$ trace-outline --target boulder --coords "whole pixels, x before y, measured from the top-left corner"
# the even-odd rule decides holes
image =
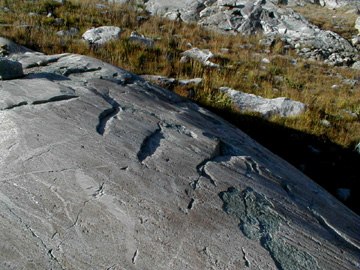
[[[113,40],[119,40],[122,31],[119,27],[111,26],[104,26],[100,27],[87,30],[81,37],[91,45],[102,45],[107,42]]]
[[[355,29],[357,29],[359,33],[357,34],[360,34],[360,18],[359,16],[355,22],[355,27],[354,25]]]
[[[29,54],[13,56],[20,60],[37,63],[42,56],[44,65],[25,67],[25,78],[0,81],[0,229],[0,265],[6,269],[245,269],[326,269],[331,270],[359,268],[359,217],[302,173],[221,118],[179,96],[122,69],[88,57],[70,54],[59,56]]]
[[[358,1],[350,0],[322,0],[318,2],[323,6],[332,9],[338,8],[346,6],[355,6],[355,7],[359,5]],[[317,2],[315,1],[314,1],[315,3]]]
[[[307,107],[306,105],[298,101],[291,100],[290,98],[281,97],[272,99],[268,99],[258,96],[251,94],[249,94],[226,87],[222,87],[218,90],[224,91],[227,95],[232,101],[235,108],[239,110],[244,112],[249,111],[256,112],[260,113],[263,117],[267,118],[274,115],[279,115],[283,117],[295,116],[304,113]]]
[[[206,49],[192,48],[180,54],[182,57],[183,55],[182,61],[183,63],[185,58],[188,59],[192,59],[197,61],[207,66],[217,67],[221,67],[220,66],[212,62],[209,60],[215,58],[215,55],[210,51]]]
[[[166,77],[167,76],[151,75],[141,75],[141,78],[148,80],[168,89],[173,89],[178,83],[179,82],[175,79]]]
[[[11,79],[18,78],[23,76],[23,71],[21,63],[17,62],[19,61],[10,60],[6,58],[2,57],[0,57],[0,80],[6,80]]]
[[[173,78],[169,78],[165,76],[153,75],[141,75],[140,77],[155,83],[158,85],[159,85],[168,89],[172,89],[177,85],[187,86],[190,85],[196,85],[201,83],[202,82],[202,78],[184,79],[182,79],[178,80]]]
[[[357,62],[353,63],[351,67],[354,69],[360,70],[360,61],[355,61]]]
[[[147,11],[154,15],[163,16],[174,20],[179,19],[187,22],[194,21],[198,20],[200,11],[206,7],[201,1],[187,0],[180,1],[156,0],[150,0],[145,3]]]
[[[129,41],[131,42],[135,42],[141,44],[142,44],[148,48],[153,48],[154,46],[155,41],[154,40],[139,34],[135,31],[133,31],[130,36]]]
[[[202,83],[202,78],[195,78],[191,79],[180,79],[179,82],[180,85],[190,85],[192,84],[197,85],[201,83]]]
[[[61,30],[57,32],[56,33],[57,36],[64,37],[71,37],[76,35],[80,33],[79,29],[73,27],[71,28],[69,29],[71,30]]]

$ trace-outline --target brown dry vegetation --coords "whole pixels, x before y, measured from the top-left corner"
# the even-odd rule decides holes
[[[357,118],[344,113],[343,109],[360,114],[359,95],[358,87],[344,84],[339,74],[348,79],[355,79],[357,72],[349,69],[330,67],[320,63],[308,62],[304,59],[297,59],[291,50],[285,54],[277,54],[282,51],[281,41],[268,51],[257,44],[260,37],[247,38],[240,36],[223,35],[205,30],[193,24],[178,23],[155,17],[150,17],[143,12],[136,12],[128,6],[112,4],[109,10],[96,8],[93,1],[68,1],[63,5],[49,1],[12,1],[6,0],[1,5],[8,7],[11,12],[2,12],[0,19],[0,34],[23,45],[48,54],[67,52],[89,55],[121,67],[138,74],[155,74],[178,78],[203,77],[203,85],[196,87],[194,100],[210,106],[229,106],[229,102],[222,104],[218,100],[225,101],[217,91],[220,86],[227,86],[245,92],[272,98],[284,96],[307,104],[309,108],[304,115],[285,119],[273,117],[270,121],[327,139],[345,147],[354,147],[359,140],[360,125]],[[124,31],[121,42],[110,42],[101,48],[92,48],[80,41],[81,34],[89,28],[104,25],[113,25],[121,27]],[[189,42],[194,47],[210,49],[218,57],[215,61],[227,67],[219,70],[205,67],[195,62],[179,64],[180,53],[188,49]],[[320,8],[316,9],[306,6],[295,8],[303,13],[309,12],[322,25],[333,25],[324,14],[340,12]],[[138,44],[128,42],[128,38],[133,30],[157,40],[154,49],[148,49]],[[72,38],[60,38],[54,34],[60,30],[75,27],[80,29],[80,34]],[[137,20],[138,15],[149,18],[142,24]],[[332,127],[327,127],[321,124],[324,119],[330,121]],[[270,59],[271,63],[267,65],[260,62],[263,57]],[[56,24],[55,18],[63,18],[64,24]],[[345,29],[350,29],[350,22],[343,22]],[[220,48],[227,48],[231,51],[223,54]],[[339,85],[339,89],[332,89],[331,85]],[[178,92],[186,94],[185,90],[177,88]],[[45,17],[50,11],[54,16]],[[30,11],[39,15],[29,15]],[[295,58],[298,64],[292,63]]]
[[[354,23],[359,15],[352,11],[350,7],[344,7],[333,9],[324,8],[316,4],[311,4],[309,3],[305,5],[293,7],[294,11],[304,16],[312,23],[322,29],[327,30],[333,31],[346,38],[351,39],[353,36],[358,34],[358,30],[354,27]]]
[[[192,99],[224,116],[276,153],[292,160],[288,153],[281,150],[277,152],[277,145],[288,148],[285,140],[294,143],[293,137],[297,137],[296,143],[310,136],[315,137],[316,141],[336,145],[331,151],[337,151],[342,148],[352,150],[359,141],[360,124],[358,117],[348,114],[344,110],[360,114],[360,98],[359,85],[345,84],[343,78],[354,80],[358,74],[349,68],[331,67],[318,62],[311,62],[297,57],[291,49],[285,52],[281,41],[271,48],[265,48],[258,45],[259,37],[250,37],[223,35],[203,29],[196,25],[170,21],[157,17],[151,17],[143,11],[137,11],[126,5],[107,4],[111,9],[99,9],[95,7],[95,1],[66,1],[63,5],[47,0],[32,1],[2,0],[0,8],[7,7],[11,12],[0,12],[0,35],[27,47],[49,54],[68,52],[92,56],[121,67],[137,74],[155,74],[181,79],[199,77],[203,78],[203,83],[194,87],[195,94]],[[218,87],[226,86],[245,92],[263,96],[267,98],[286,97],[308,104],[308,110],[302,115],[288,118],[272,117],[266,122],[253,113],[240,114],[232,107],[231,103],[223,94],[219,93]],[[324,28],[334,30],[346,36],[353,34],[353,19],[348,17],[333,17],[341,11],[315,10],[307,6],[294,9],[307,16],[310,21]],[[124,30],[121,41],[110,42],[99,48],[91,47],[81,41],[81,35],[89,28],[105,25],[118,26]],[[190,48],[188,44],[204,49],[210,49],[217,57],[214,61],[226,68],[220,69],[205,67],[194,61],[184,64],[179,62],[181,52]],[[130,43],[128,38],[133,30],[156,40],[154,48],[150,49],[138,44]],[[71,38],[61,38],[55,35],[57,31],[71,28],[77,27],[81,33]],[[176,87],[173,91],[186,96],[188,88]],[[264,64],[260,61],[265,57],[270,60],[270,64]],[[64,24],[57,24],[55,18],[63,19]],[[328,20],[324,13],[335,14]],[[330,121],[330,126],[323,125],[323,120]],[[228,48],[229,52],[223,53],[220,48]],[[147,17],[144,21],[139,20],[139,16]],[[313,144],[315,140],[311,140],[305,143]],[[51,17],[46,16],[49,12],[53,13]],[[298,165],[303,161],[293,161]],[[30,15],[29,11],[39,14]],[[338,88],[331,87],[338,84]]]

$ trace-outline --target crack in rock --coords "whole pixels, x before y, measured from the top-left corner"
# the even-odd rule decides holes
[[[116,101],[111,99],[108,102],[112,107],[108,109],[106,109],[102,112],[100,114],[98,118],[99,119],[98,123],[96,127],[96,131],[101,135],[105,135],[104,134],[106,130],[107,123],[113,118],[120,112],[119,106],[120,106]]]
[[[243,260],[245,261],[245,265],[248,269],[250,267],[250,263],[246,256],[246,254],[244,248],[242,248],[243,256]]]
[[[285,219],[277,213],[272,205],[263,194],[258,193],[251,188],[247,188],[241,192],[231,186],[227,191],[219,193],[219,196],[223,202],[223,209],[226,213],[239,219],[240,220],[239,227],[244,236],[252,240],[258,240],[263,248],[267,250],[279,270],[288,270],[286,269],[299,270],[305,269],[314,270],[320,270],[315,258],[306,252],[301,250],[294,246],[289,244],[278,235],[282,222],[285,222]]]
[[[25,62],[24,64],[24,68],[27,69],[33,68],[35,67],[46,66],[52,63],[58,62],[60,59],[69,55],[70,54],[66,53],[64,54],[57,55],[51,56],[45,55],[37,56],[38,58],[39,56],[39,61],[26,64]],[[34,57],[36,60],[36,56]]]
[[[142,143],[140,147],[140,151],[137,154],[138,160],[141,164],[146,159],[154,154],[156,150],[160,145],[160,141],[165,138],[162,131],[161,122],[158,123],[158,128],[145,138]]]
[[[190,131],[187,130],[186,127],[182,126],[183,125],[174,124],[166,120],[162,120],[158,122],[158,128],[155,130],[149,135],[144,139],[140,147],[140,150],[137,155],[139,163],[140,162],[141,163],[150,156],[152,156],[160,145],[160,140],[165,139],[164,134],[164,128],[170,130],[176,130],[179,134],[187,136],[192,138],[196,138],[196,134],[194,134]],[[143,113],[149,114],[150,113],[143,111],[139,111]],[[156,117],[156,118],[160,120],[156,115],[152,114],[150,115],[152,115]]]
[[[58,95],[60,96],[56,96],[49,98],[51,99],[44,100],[40,100],[34,101],[30,104],[34,105],[37,105],[49,103],[68,100],[79,98],[79,96],[71,95]]]
[[[14,104],[0,110],[10,110],[14,108],[23,106],[28,105],[28,102],[24,101],[20,102],[16,104]]]
[[[217,141],[217,143],[214,150],[211,154],[209,158],[205,159],[195,167],[198,173],[198,177],[196,180],[191,183],[191,185],[194,191],[195,191],[197,187],[201,177],[203,177],[209,180],[212,185],[216,186],[216,182],[215,181],[206,171],[206,166],[209,162],[213,162],[216,158],[223,156],[227,156],[227,151],[225,147],[225,145],[219,138],[215,138]]]
[[[136,264],[136,261],[139,254],[138,249],[134,252],[134,254],[132,258],[132,263],[135,264]]]
[[[97,189],[91,196],[93,197],[96,198],[102,197],[105,193],[105,184],[104,182],[100,184],[99,185],[98,191]]]
[[[108,108],[101,112],[98,117],[98,123],[96,127],[96,129],[97,133],[103,136],[105,134],[106,130],[107,123],[113,118],[120,112],[120,105],[116,100],[112,98],[108,95],[100,93],[100,92],[95,89],[91,89],[91,90],[95,95],[99,96],[104,99],[107,103],[111,105],[111,108]]]
[[[32,236],[39,240],[41,246],[47,250],[47,253],[51,259],[52,260],[53,260],[62,268],[60,269],[65,269],[60,262],[54,255],[53,253],[53,249],[48,248],[46,244],[44,242],[35,232],[28,224],[24,222],[22,218],[16,213],[3,201],[1,201],[1,202],[8,210],[12,215],[18,219],[21,224],[23,224],[27,231],[28,230]]]
[[[75,226],[76,226],[77,223],[79,219],[80,215],[85,207],[86,205],[90,200],[85,200],[87,201],[84,201],[82,206],[78,213],[77,214],[75,220],[66,230],[68,230]]]
[[[188,205],[187,208],[189,210],[191,210],[195,201],[196,200],[192,199],[191,200]]]
[[[360,251],[360,246],[355,243],[350,239],[348,238],[334,227],[322,216],[314,210],[310,208],[309,209],[313,215],[319,222],[323,227],[337,238],[342,242],[351,248],[356,249],[354,250]]]
[[[244,156],[245,165],[246,163],[247,171],[246,176],[250,178],[252,178],[251,175],[253,172],[260,175],[261,174],[260,171],[258,163],[257,163],[250,157],[246,156],[245,158]]]
[[[36,100],[30,103],[31,106],[32,105],[39,105],[49,103],[57,102],[61,101],[65,101],[79,98],[79,96],[73,95],[58,95],[60,96],[55,96],[45,100]],[[25,106],[29,105],[29,103],[27,101],[23,101],[16,104],[14,104],[2,109],[0,109],[0,111],[10,110],[18,107]]]
[[[97,71],[103,69],[100,67],[93,68],[89,68],[85,66],[83,67],[77,67],[71,68],[63,67],[66,69],[63,73],[62,71],[62,75],[67,77],[72,74],[84,73],[88,72],[92,72]]]

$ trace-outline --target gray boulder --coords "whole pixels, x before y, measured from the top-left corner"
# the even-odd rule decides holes
[[[15,56],[21,61],[38,62],[39,57],[54,59],[41,65],[25,68],[26,78],[0,81],[0,229],[0,260],[4,269],[245,269],[355,269],[359,267],[359,217],[307,177],[286,162],[216,115],[172,93],[122,69],[88,57],[77,55],[47,56],[28,54]]]
[[[295,116],[301,114],[305,112],[307,106],[301,102],[292,100],[288,98],[282,97],[272,99],[268,99],[258,96],[251,94],[244,93],[230,88],[222,87],[218,90],[224,91],[227,95],[232,101],[236,109],[244,112],[248,111],[259,112],[262,116],[267,118],[274,115],[279,115],[284,117]]]
[[[129,39],[130,42],[135,42],[141,44],[142,44],[148,48],[153,48],[154,46],[155,41],[154,40],[139,34],[135,31],[133,31],[130,36]]]
[[[180,79],[179,82],[180,85],[193,85],[191,84],[197,85],[201,83],[202,83],[202,78],[195,78],[191,79]]]
[[[354,63],[353,64],[351,67],[354,69],[360,70],[360,61],[357,61]]]
[[[0,57],[0,80],[6,80],[11,79],[18,78],[23,76],[23,71],[21,63],[20,63],[16,61],[7,59],[8,58]]]
[[[359,16],[355,22],[355,27],[354,25],[355,29],[359,30],[358,31],[360,35],[360,18]]]
[[[220,66],[210,61],[211,59],[215,58],[215,55],[210,51],[206,49],[192,48],[180,54],[183,58],[180,60],[183,62],[188,61],[185,59],[192,59],[197,61],[207,66],[216,67],[220,67]]]
[[[64,37],[71,37],[76,35],[80,33],[79,29],[73,27],[71,28],[69,29],[71,30],[61,30],[57,32],[56,33],[57,36]]]
[[[102,45],[107,42],[113,40],[119,40],[122,31],[119,27],[111,26],[104,26],[100,27],[88,30],[82,35],[82,38],[90,44],[93,45]]]
[[[178,84],[178,82],[177,80],[173,78],[169,78],[165,76],[153,75],[141,75],[141,78],[143,78],[149,81],[156,83],[156,84],[166,88],[169,89],[171,89]]]
[[[140,77],[155,83],[158,85],[159,85],[168,89],[172,89],[173,88],[177,85],[187,86],[192,85],[196,85],[201,83],[202,82],[202,78],[184,79],[182,79],[178,80],[173,78],[169,78],[165,76],[153,75],[141,75]]]
[[[145,3],[147,11],[154,15],[164,16],[170,19],[180,19],[187,22],[191,21],[195,21],[199,19],[199,15],[200,11],[206,7],[202,1],[192,0],[175,1],[161,0],[150,0]]]
[[[336,8],[340,8],[346,6],[359,6],[359,5],[358,1],[350,0],[319,0],[318,4],[319,3],[322,6],[333,9]],[[316,3],[317,1],[312,0],[312,2]]]

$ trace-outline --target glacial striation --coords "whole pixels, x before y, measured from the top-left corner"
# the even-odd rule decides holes
[[[10,54],[9,59],[23,65],[23,77],[0,81],[0,269],[260,269],[298,270],[303,269],[349,270],[359,268],[359,217],[310,179],[283,160],[219,117],[175,94],[122,69],[86,56],[67,54],[49,56],[32,52]]]

